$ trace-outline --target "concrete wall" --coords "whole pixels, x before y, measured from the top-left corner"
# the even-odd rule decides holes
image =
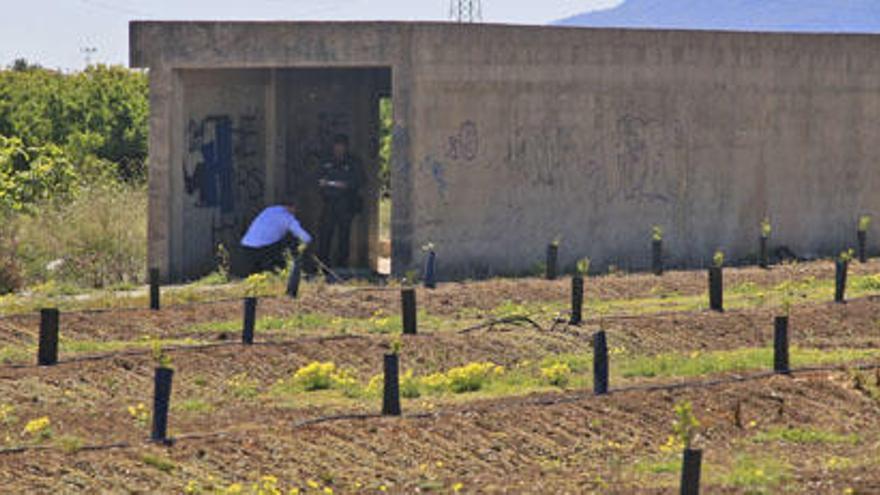
[[[599,270],[610,264],[635,268],[648,266],[651,225],[663,226],[672,263],[694,267],[708,263],[715,249],[722,248],[731,261],[756,252],[760,220],[768,215],[774,226],[772,245],[784,245],[803,256],[829,255],[854,245],[857,218],[861,213],[880,218],[880,65],[877,59],[880,37],[810,36],[689,32],[429,26],[419,30],[414,45],[414,119],[410,138],[413,148],[414,244],[435,243],[445,269],[453,267],[459,276],[528,271],[543,259],[546,243],[561,236],[563,262],[571,267],[578,257],[589,256]]]
[[[179,255],[181,273],[190,277],[203,275],[216,267],[215,254],[219,243],[230,249],[237,246],[249,223],[263,207],[269,194],[266,188],[267,165],[266,150],[266,109],[269,87],[269,72],[264,70],[185,70],[180,73],[183,90],[182,116],[187,125],[173,138],[182,140],[182,145],[177,147],[172,168],[172,196],[182,199],[180,215],[174,218],[175,233],[172,237],[172,249]]]
[[[480,25],[361,23],[133,23],[132,28],[132,65],[151,67],[151,263],[171,267],[169,219],[178,199],[166,188],[173,145],[167,129],[182,120],[173,110],[185,101],[176,76],[181,68],[391,67],[395,111],[393,166],[392,269],[399,274],[421,263],[420,245],[433,241],[441,256],[441,273],[450,277],[524,272],[540,261],[547,242],[561,236],[563,262],[589,255],[598,269],[608,264],[635,267],[647,265],[651,225],[663,225],[669,254],[676,264],[696,266],[706,262],[719,247],[733,260],[754,253],[760,219],[769,215],[774,226],[773,245],[786,245],[800,255],[829,255],[853,244],[858,215],[871,214],[880,219],[880,166],[880,68],[878,36],[803,35],[521,27]],[[271,109],[267,110],[267,160],[279,161],[282,133]],[[878,250],[878,236],[872,236],[872,249]]]

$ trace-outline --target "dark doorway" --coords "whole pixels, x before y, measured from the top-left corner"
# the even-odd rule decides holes
[[[383,195],[383,173],[388,173],[388,168],[381,165],[383,131],[380,102],[391,97],[391,68],[347,68],[343,69],[309,68],[280,70],[278,76],[278,143],[284,146],[283,160],[278,184],[280,197],[295,198],[299,205],[299,215],[305,228],[316,235],[319,231],[319,224],[322,202],[317,184],[321,165],[331,157],[334,137],[340,133],[349,137],[350,150],[362,164],[366,181],[360,192],[363,208],[352,221],[350,247],[350,268],[358,271],[376,273],[380,267],[379,257],[383,254],[383,244],[380,239],[380,199]]]

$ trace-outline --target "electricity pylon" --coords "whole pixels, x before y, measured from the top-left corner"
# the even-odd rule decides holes
[[[481,0],[450,0],[449,18],[460,23],[472,23],[482,21],[482,9]]]

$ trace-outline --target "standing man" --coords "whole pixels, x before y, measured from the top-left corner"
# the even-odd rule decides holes
[[[334,137],[332,159],[321,166],[318,184],[323,202],[323,206],[320,221],[318,244],[318,256],[325,264],[337,267],[346,267],[349,263],[350,230],[353,217],[360,212],[363,206],[359,191],[364,181],[364,174],[359,160],[349,152],[349,141],[347,136],[341,134]],[[336,254],[331,258],[331,248],[334,238],[338,233]]]
[[[295,258],[296,248],[296,240],[304,244],[303,248],[313,241],[311,235],[303,229],[300,223],[295,216],[296,209],[294,204],[268,206],[253,220],[241,242],[244,251],[247,259],[247,275],[251,274],[284,268],[285,262],[284,254],[285,248],[290,248]],[[291,234],[295,240],[290,239]]]

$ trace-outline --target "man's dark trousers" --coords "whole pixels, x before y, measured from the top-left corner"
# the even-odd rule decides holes
[[[247,275],[270,271],[281,270],[286,267],[285,250],[289,249],[292,255],[296,252],[297,241],[288,235],[283,239],[273,244],[259,248],[243,247],[247,262]]]
[[[349,259],[350,233],[353,216],[351,205],[344,198],[339,200],[326,202],[322,211],[320,223],[318,245],[318,257],[325,263],[334,267],[344,267],[348,265]],[[338,234],[336,255],[331,261],[330,254],[333,239]]]

